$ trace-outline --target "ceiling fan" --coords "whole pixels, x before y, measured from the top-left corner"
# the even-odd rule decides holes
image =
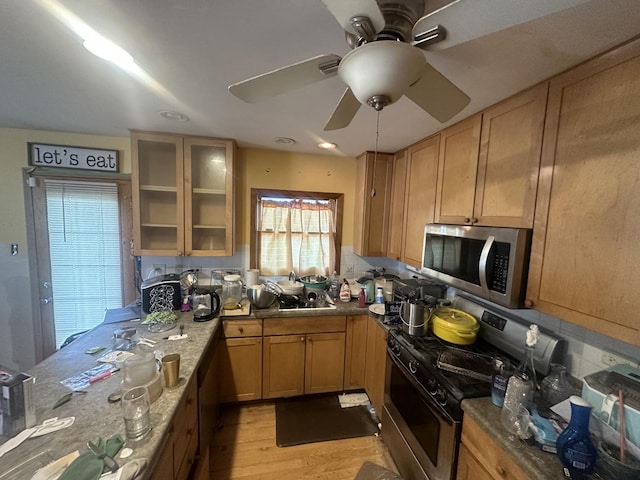
[[[470,101],[469,97],[427,62],[422,49],[445,49],[585,2],[590,0],[454,0],[424,16],[426,0],[321,0],[345,30],[347,43],[353,49],[343,57],[333,54],[321,55],[230,85],[229,91],[242,100],[252,103],[277,95],[338,75],[347,86],[346,90],[324,128],[325,132],[348,126],[362,105],[369,105],[379,111],[405,95],[437,120],[444,123],[462,110]]]

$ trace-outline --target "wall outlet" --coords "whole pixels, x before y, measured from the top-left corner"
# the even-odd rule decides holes
[[[601,360],[603,364],[609,365],[611,366],[621,364],[625,364],[630,365],[633,363],[623,357],[617,355],[610,352],[603,351]]]
[[[345,265],[343,268],[343,273],[346,275],[353,275],[354,273],[354,266],[352,265]]]

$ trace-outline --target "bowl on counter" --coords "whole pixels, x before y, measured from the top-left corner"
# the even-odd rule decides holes
[[[269,308],[275,301],[277,297],[276,294],[263,287],[265,285],[255,285],[246,289],[247,297],[252,305],[256,308],[261,309]]]
[[[292,295],[300,295],[304,288],[304,284],[300,282],[291,280],[284,279],[277,282],[278,285],[281,289],[283,294]]]
[[[324,290],[326,286],[327,281],[327,277],[320,275],[308,275],[300,278],[299,281],[308,289],[315,289]]]

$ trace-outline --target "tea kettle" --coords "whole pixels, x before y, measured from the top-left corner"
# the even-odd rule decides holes
[[[194,316],[194,321],[199,322],[207,321],[219,314],[221,301],[218,294],[209,290],[201,289],[196,289],[194,293],[191,296],[192,309]]]

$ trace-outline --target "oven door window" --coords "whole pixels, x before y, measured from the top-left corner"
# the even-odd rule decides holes
[[[480,286],[480,275],[479,266],[482,250],[485,244],[485,240],[468,238],[428,234],[425,237],[425,245],[423,263],[423,267],[431,269],[474,284]],[[489,289],[504,293],[510,250],[510,244],[502,242],[495,242],[489,254],[486,268],[488,285]]]
[[[392,364],[389,391],[390,398],[414,436],[434,466],[437,466],[437,459],[438,445],[440,434],[440,423],[438,418],[416,390],[416,388],[405,378],[396,365]]]

